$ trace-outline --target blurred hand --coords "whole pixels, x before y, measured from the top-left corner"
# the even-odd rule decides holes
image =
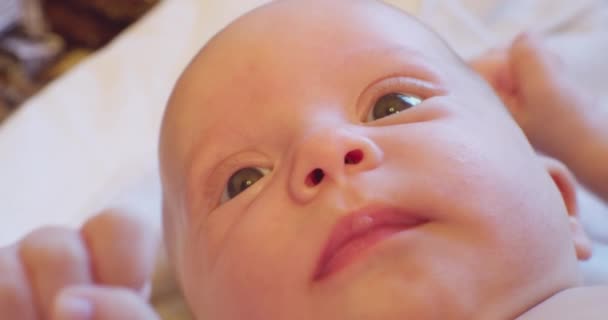
[[[35,230],[16,243],[6,248],[0,248],[0,315],[5,319],[36,320],[40,319],[67,320],[87,319],[96,320],[145,320],[158,319],[146,301],[146,291],[154,266],[156,252],[158,248],[158,236],[144,224],[132,217],[114,212],[105,212],[90,219],[79,230],[57,227],[46,227]]]
[[[585,134],[597,109],[596,102],[576,83],[576,79],[569,78],[559,57],[546,48],[541,40],[532,35],[522,34],[507,48],[495,49],[471,61],[471,66],[490,83],[535,148],[546,154],[565,161],[578,152],[581,136]]]

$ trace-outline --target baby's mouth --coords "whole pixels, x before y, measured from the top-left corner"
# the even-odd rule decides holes
[[[382,240],[426,223],[428,219],[413,215],[401,209],[375,206],[355,211],[341,218],[334,226],[324,248],[321,252],[320,258],[313,276],[313,281],[320,281],[337,272],[362,257],[371,248]]]

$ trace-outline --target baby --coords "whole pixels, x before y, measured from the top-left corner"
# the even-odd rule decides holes
[[[562,163],[536,154],[521,130],[489,86],[467,66],[440,39],[415,20],[388,5],[371,1],[291,1],[273,2],[238,19],[209,42],[179,79],[165,114],[160,143],[165,238],[179,283],[196,319],[605,319],[608,288],[579,287],[581,280],[577,261],[590,258],[590,244],[578,220],[573,180]],[[156,242],[137,221],[114,214],[102,214],[87,222],[79,232],[48,227],[34,232],[15,245],[0,251],[0,314],[9,319],[157,319],[143,300]],[[501,96],[513,98],[512,110],[531,103],[523,88],[504,90],[497,86]],[[515,43],[512,49],[538,53],[526,36]],[[497,69],[477,67],[492,82],[494,71],[505,67],[512,59],[506,59]],[[522,85],[517,77],[508,72],[506,77]],[[595,150],[608,150],[598,143]]]

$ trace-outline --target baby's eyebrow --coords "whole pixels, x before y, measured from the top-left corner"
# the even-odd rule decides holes
[[[369,60],[380,61],[384,64],[390,65],[393,64],[407,65],[408,69],[411,75],[420,79],[432,82],[439,82],[442,78],[439,71],[431,64],[432,58],[416,49],[398,45],[387,47],[372,47],[356,48],[347,53],[345,57],[341,62],[340,68],[348,68],[354,65],[362,65],[369,64]]]

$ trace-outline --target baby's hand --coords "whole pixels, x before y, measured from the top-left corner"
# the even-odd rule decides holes
[[[17,243],[5,248],[0,248],[0,313],[3,319],[37,320],[41,319],[64,320],[90,319],[95,320],[144,320],[159,319],[145,301],[146,290],[154,267],[155,255],[158,248],[157,235],[140,222],[131,217],[110,212],[106,212],[89,219],[79,231],[57,227],[48,227],[35,230]]]
[[[533,36],[522,34],[506,49],[496,49],[474,60],[471,64],[493,87],[535,148],[544,153],[566,162],[579,153],[580,142],[583,135],[587,134],[593,121],[594,114],[598,109],[595,101],[572,79],[564,71],[564,66],[558,57],[547,49],[540,40]]]

